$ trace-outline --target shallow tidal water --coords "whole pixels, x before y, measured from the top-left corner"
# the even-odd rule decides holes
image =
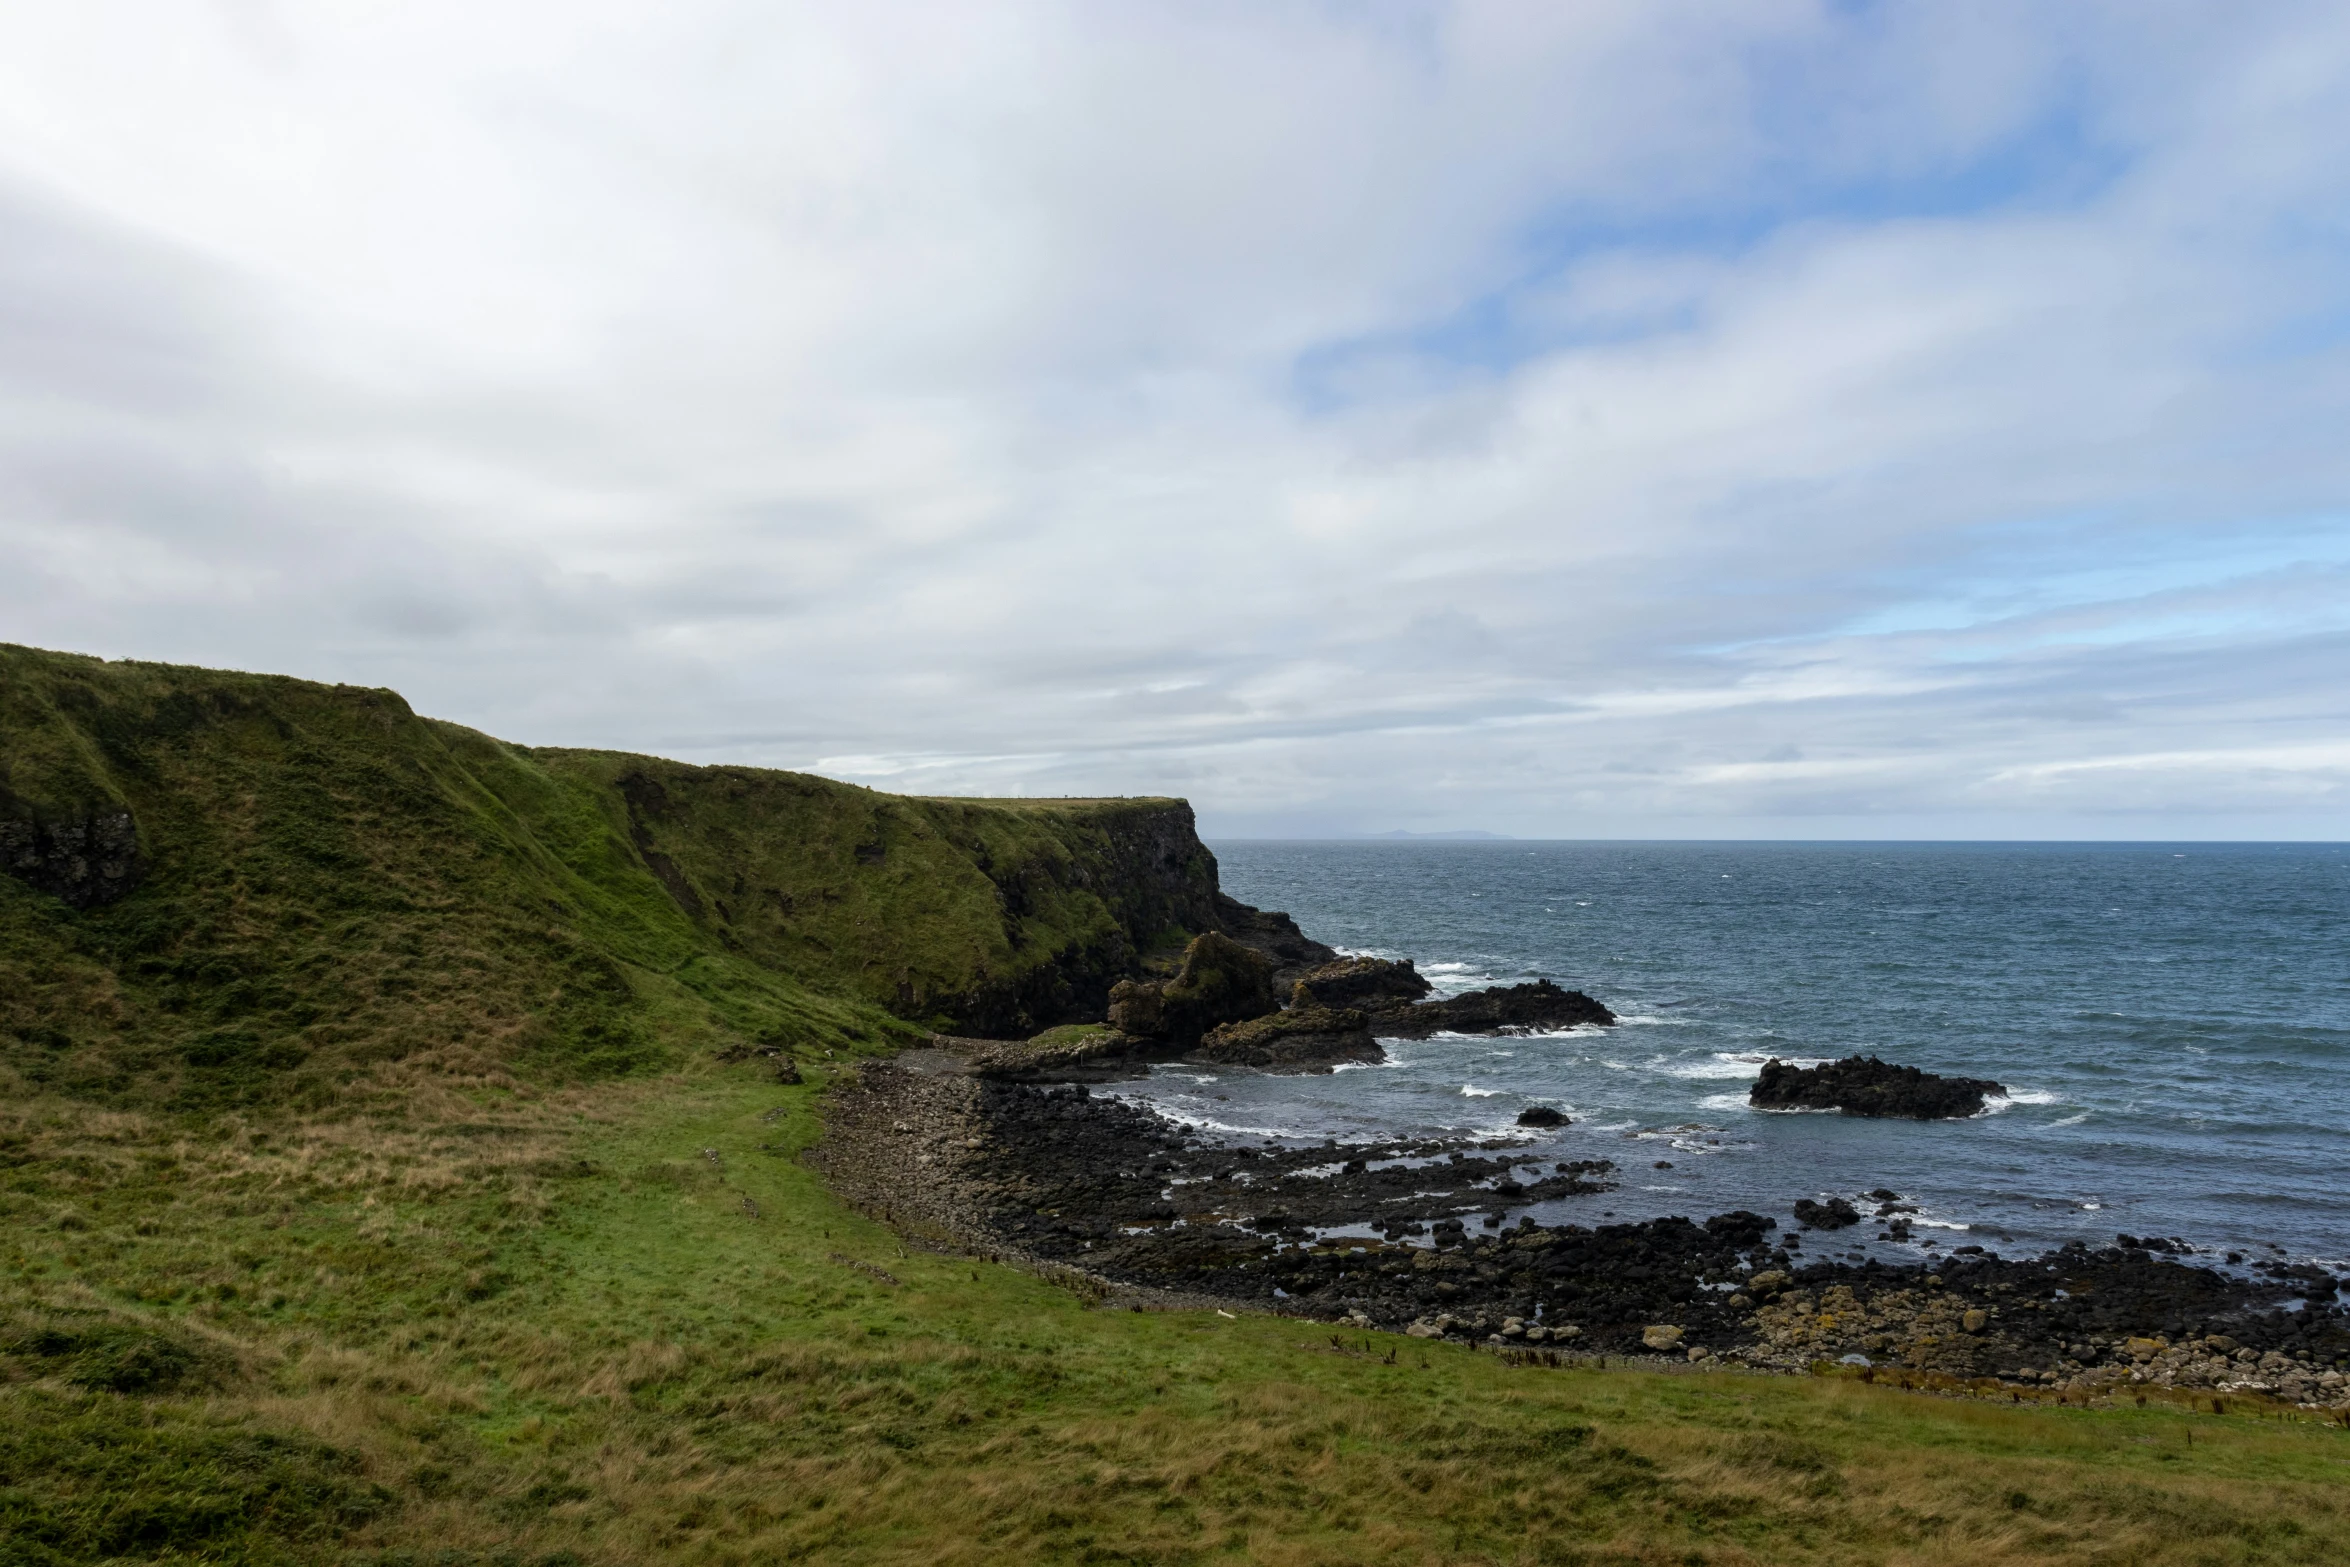
[[[1226,891],[1257,906],[1288,910],[1309,934],[1351,952],[1413,959],[1442,994],[1545,975],[1598,997],[1622,1017],[1617,1027],[1530,1037],[1384,1042],[1388,1064],[1304,1077],[1160,1067],[1148,1078],[1105,1087],[1231,1141],[1359,1140],[1435,1134],[1517,1138],[1560,1159],[1609,1158],[1619,1166],[1618,1190],[1526,1209],[1543,1222],[1601,1223],[1752,1208],[1790,1228],[1793,1200],[1894,1190],[1918,1207],[1909,1241],[1879,1241],[1877,1222],[1807,1238],[1809,1255],[1915,1260],[1967,1244],[2013,1256],[2126,1233],[2179,1238],[2205,1251],[2350,1265],[2350,848],[2336,845],[1757,844],[1228,842],[1215,845]],[[1969,1121],[1918,1123],[1748,1109],[1746,1089],[1770,1056],[1807,1062],[1857,1053],[2007,1084],[2011,1094]],[[1530,1104],[1557,1106],[1573,1124],[1537,1134],[1513,1124]]]

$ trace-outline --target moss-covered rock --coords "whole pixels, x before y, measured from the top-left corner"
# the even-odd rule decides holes
[[[972,1070],[981,1077],[1053,1077],[1126,1055],[1140,1042],[1105,1024],[1057,1026],[1023,1042],[1002,1042],[979,1049],[969,1057]]]
[[[1369,1031],[1367,1016],[1361,1010],[1307,1006],[1216,1027],[1205,1036],[1193,1056],[1217,1064],[1242,1065],[1275,1072],[1327,1072],[1341,1062],[1378,1063],[1386,1058]]]
[[[1295,1007],[1353,1007],[1375,1012],[1390,1010],[1410,1004],[1429,994],[1433,988],[1409,960],[1390,960],[1367,957],[1349,957],[1312,967],[1294,981],[1290,1004]]]
[[[1192,940],[1173,979],[1162,981],[1128,981],[1114,988],[1110,999],[1109,1022],[1119,1030],[1177,1053],[1192,1049],[1211,1030],[1221,1024],[1259,1017],[1277,1009],[1273,982],[1274,964],[1262,954],[1219,932],[1209,931]]]

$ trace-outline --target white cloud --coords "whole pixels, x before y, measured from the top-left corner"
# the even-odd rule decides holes
[[[0,21],[0,550],[0,634],[26,642],[397,684],[423,708],[516,737],[806,766],[922,789],[1191,793],[1213,827],[1482,825],[1523,832],[1848,830],[2339,831],[2350,811],[2323,769],[2282,767],[2339,732],[2350,268],[2344,251],[2350,28],[2328,8],[1536,5],[182,6],[93,2]]]

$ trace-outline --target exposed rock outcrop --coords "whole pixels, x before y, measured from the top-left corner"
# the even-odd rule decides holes
[[[1860,1220],[1860,1213],[1848,1200],[1838,1197],[1821,1203],[1811,1199],[1798,1199],[1793,1205],[1793,1214],[1799,1222],[1810,1228],[1828,1230],[1841,1228],[1857,1224]]]
[[[1084,1069],[1121,1058],[1143,1043],[1114,1029],[1093,1025],[1067,1025],[1050,1029],[1027,1041],[967,1041],[935,1036],[937,1044],[967,1058],[974,1074],[985,1077],[1062,1079],[1073,1074],[1082,1075]]]
[[[1405,1006],[1426,996],[1433,988],[1409,959],[1398,961],[1366,957],[1348,957],[1313,967],[1297,978],[1289,993],[1292,1007],[1349,1007],[1385,1011]]]
[[[1569,1118],[1555,1108],[1544,1106],[1534,1106],[1520,1112],[1516,1120],[1517,1126],[1533,1128],[1553,1128],[1571,1124]]]
[[[1366,1015],[1359,1010],[1314,1006],[1302,1006],[1252,1019],[1220,1025],[1207,1033],[1193,1057],[1218,1064],[1243,1065],[1276,1072],[1327,1072],[1340,1062],[1378,1063],[1386,1058],[1369,1031]]]
[[[1806,1069],[1774,1058],[1765,1065],[1748,1098],[1751,1106],[1768,1109],[1837,1109],[1848,1115],[1914,1119],[1964,1118],[1982,1112],[1986,1095],[2005,1095],[2004,1085],[1988,1080],[1940,1077],[1913,1067],[1887,1064],[1874,1056],[1856,1056]]]
[[[1531,983],[1485,989],[1434,1002],[1423,1002],[1378,1014],[1374,1021],[1374,1032],[1382,1037],[1426,1038],[1439,1032],[1494,1033],[1515,1030],[1549,1030],[1584,1025],[1612,1025],[1617,1019],[1611,1010],[1580,991],[1565,990],[1546,978]]]
[[[1124,980],[1111,990],[1109,1009],[1110,1026],[1168,1052],[1178,1054],[1195,1048],[1206,1034],[1219,1025],[1262,1017],[1276,1009],[1272,960],[1231,937],[1212,930],[1194,939],[1186,949],[1177,975],[1168,981]]]
[[[93,809],[51,818],[27,811],[0,816],[0,869],[80,910],[114,903],[137,888],[146,870],[133,817],[124,809]]]
[[[1309,970],[1338,959],[1337,950],[1304,935],[1292,917],[1283,912],[1259,910],[1219,892],[1215,893],[1213,928],[1264,957],[1269,964],[1276,996],[1288,994],[1293,984]]]

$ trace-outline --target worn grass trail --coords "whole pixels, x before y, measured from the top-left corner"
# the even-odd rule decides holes
[[[837,1203],[796,1155],[816,1133],[820,1083],[777,1088],[746,1066],[594,1087],[455,1089],[420,1079],[336,1119],[188,1123],[37,1100],[6,1110],[8,1319],[0,1414],[0,1563],[129,1560],[468,1562],[1660,1562],[2325,1562],[2350,1556],[2350,1432],[2174,1411],[2011,1409],[1830,1380],[1513,1369],[1463,1349],[1268,1318],[1104,1310],[1016,1268],[916,1250]]]

